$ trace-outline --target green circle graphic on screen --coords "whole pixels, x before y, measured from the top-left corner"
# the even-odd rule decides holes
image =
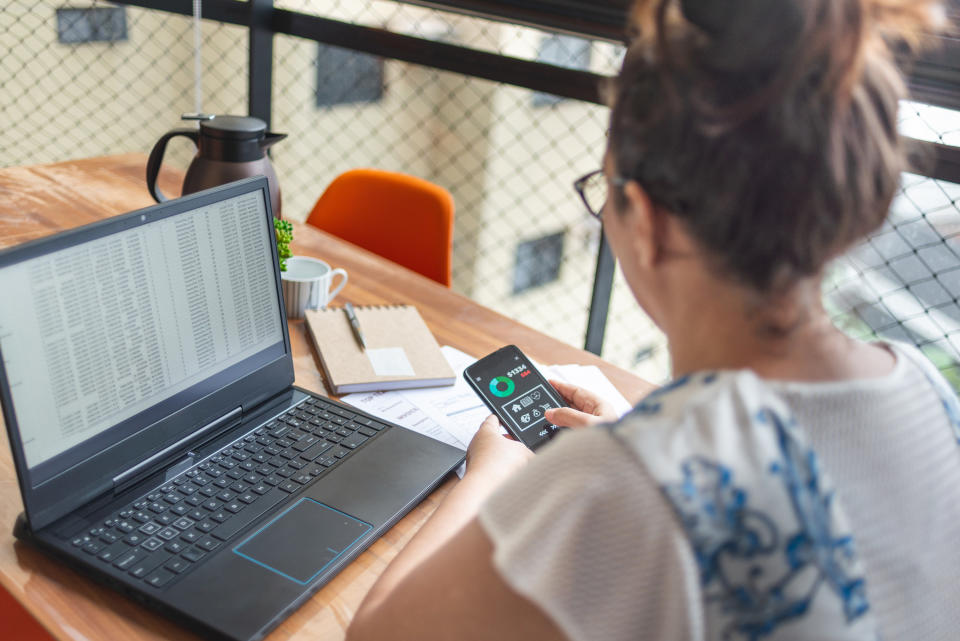
[[[515,385],[511,379],[503,376],[498,376],[491,380],[489,387],[492,394],[498,397],[506,397],[514,393]]]

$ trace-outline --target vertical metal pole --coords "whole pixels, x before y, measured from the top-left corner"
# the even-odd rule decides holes
[[[602,352],[616,266],[616,262],[605,235],[601,232],[601,237],[587,328],[585,345],[584,349],[599,356]]]
[[[249,28],[249,67],[248,90],[248,114],[267,122],[268,130],[271,126],[272,108],[271,96],[272,88],[273,38],[272,20],[273,12],[273,0],[249,0],[250,23]]]

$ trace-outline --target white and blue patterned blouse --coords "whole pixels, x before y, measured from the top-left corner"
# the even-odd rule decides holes
[[[912,348],[890,345],[898,361],[893,373],[875,379],[836,383],[771,383],[747,371],[696,374],[656,390],[613,427],[577,431],[557,440],[485,504],[479,518],[494,544],[496,565],[509,585],[541,607],[571,639],[850,640],[960,639],[960,437],[960,410],[955,396],[937,371]]]

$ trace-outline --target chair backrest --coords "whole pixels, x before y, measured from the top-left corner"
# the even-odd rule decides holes
[[[317,201],[306,222],[311,225],[387,258],[449,287],[452,282],[451,272],[454,206],[453,199],[447,190],[430,182],[410,175],[373,169],[355,169],[346,172],[334,179]]]

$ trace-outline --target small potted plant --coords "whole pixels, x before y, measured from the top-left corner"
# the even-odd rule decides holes
[[[347,272],[342,268],[333,269],[324,261],[308,256],[293,256],[289,245],[293,237],[293,229],[290,222],[274,218],[274,224],[284,302],[288,319],[296,319],[303,318],[306,310],[324,308],[347,283]],[[340,276],[340,283],[334,287],[333,283],[336,276]]]
[[[288,221],[273,218],[278,253],[280,270],[284,273],[287,269],[286,260],[292,256],[292,251],[289,246],[293,238],[293,231],[292,224]]]

